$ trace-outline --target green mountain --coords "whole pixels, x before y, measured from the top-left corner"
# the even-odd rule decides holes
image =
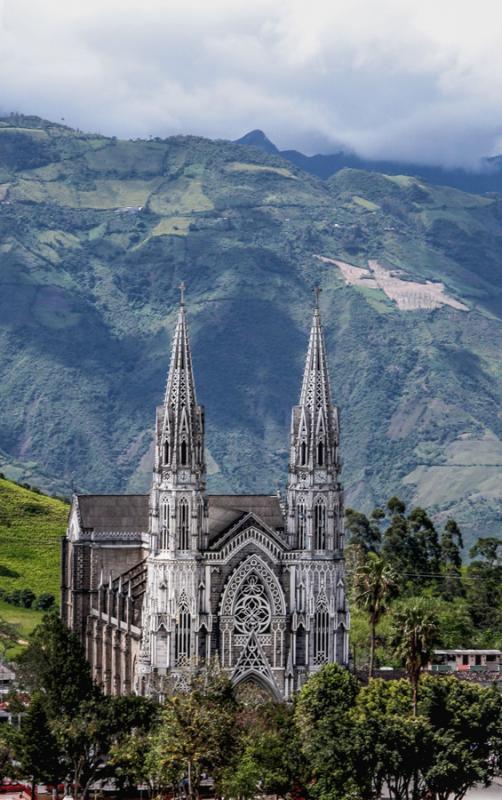
[[[144,141],[124,141],[78,132],[34,118],[9,117],[0,124],[0,470],[51,491],[140,491],[148,487],[155,406],[162,400],[180,281],[185,279],[199,401],[206,405],[209,488],[213,491],[272,491],[285,483],[290,409],[298,398],[312,305],[311,287],[320,282],[334,397],[342,412],[343,477],[349,504],[366,509],[396,493],[435,512],[440,522],[452,513],[470,537],[497,531],[502,505],[502,412],[502,200],[426,184],[413,178],[346,169],[324,181],[257,147],[191,137]]]

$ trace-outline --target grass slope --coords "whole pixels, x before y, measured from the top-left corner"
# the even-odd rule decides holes
[[[349,504],[367,509],[396,493],[430,508],[440,521],[455,515],[469,540],[481,533],[498,533],[502,502],[502,417],[499,410],[502,393],[502,201],[496,196],[482,197],[404,177],[344,169],[325,182],[272,154],[237,144],[183,136],[151,141],[124,141],[77,132],[33,118],[18,117],[0,123],[0,468],[8,475],[66,495],[74,488],[96,491],[145,491],[150,477],[154,408],[162,399],[180,280],[185,279],[199,401],[205,403],[210,491],[270,492],[285,482],[290,408],[298,399],[310,317],[312,285],[320,282],[334,397],[342,411],[343,479]],[[402,271],[410,279],[443,281],[447,293],[469,306],[468,313],[448,308],[402,312],[379,290],[346,286],[337,266],[318,260],[318,255],[365,267],[370,258]]]
[[[60,553],[61,537],[65,532],[68,506],[59,500],[36,493],[7,480],[0,479],[0,587],[8,591],[18,588],[30,588],[38,595],[44,592],[50,592],[59,600],[60,582]],[[0,600],[0,616],[12,623],[19,624],[21,636],[25,637],[41,619],[43,613],[30,609],[18,608]]]

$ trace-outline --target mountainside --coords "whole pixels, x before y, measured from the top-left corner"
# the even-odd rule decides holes
[[[239,139],[235,143],[255,146],[269,153],[274,153],[293,163],[297,167],[319,177],[325,179],[345,168],[351,168],[382,173],[390,175],[403,175],[418,176],[429,183],[448,186],[472,193],[502,192],[502,156],[484,158],[478,169],[452,168],[413,163],[396,162],[391,160],[375,160],[363,158],[353,153],[341,151],[331,154],[317,154],[309,156],[295,150],[279,150],[261,130],[252,130]]]
[[[367,509],[395,492],[434,511],[440,520],[453,513],[470,537],[497,531],[502,507],[502,416],[499,409],[502,390],[502,202],[410,179],[346,169],[324,181],[254,147],[190,137],[145,141],[122,141],[77,132],[33,118],[4,119],[0,133],[0,469],[19,480],[28,480],[52,491],[143,491],[148,487],[155,406],[162,401],[180,281],[185,280],[198,398],[206,407],[209,490],[272,492],[285,483],[291,406],[298,400],[315,284],[320,282],[334,397],[341,407],[344,480],[349,504]]]

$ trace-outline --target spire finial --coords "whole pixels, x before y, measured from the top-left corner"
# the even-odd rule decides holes
[[[315,297],[315,303],[314,307],[317,312],[319,309],[319,305],[320,295],[322,291],[322,288],[318,286],[315,286],[313,290]]]
[[[185,304],[185,296],[184,298],[186,287],[184,281],[182,281],[179,286],[180,294],[180,306],[184,306]]]

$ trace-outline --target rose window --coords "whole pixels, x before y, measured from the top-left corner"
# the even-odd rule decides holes
[[[262,633],[266,631],[269,626],[271,618],[270,606],[263,586],[258,577],[254,575],[250,575],[241,587],[234,611],[235,617],[235,625],[238,631],[242,633]]]

